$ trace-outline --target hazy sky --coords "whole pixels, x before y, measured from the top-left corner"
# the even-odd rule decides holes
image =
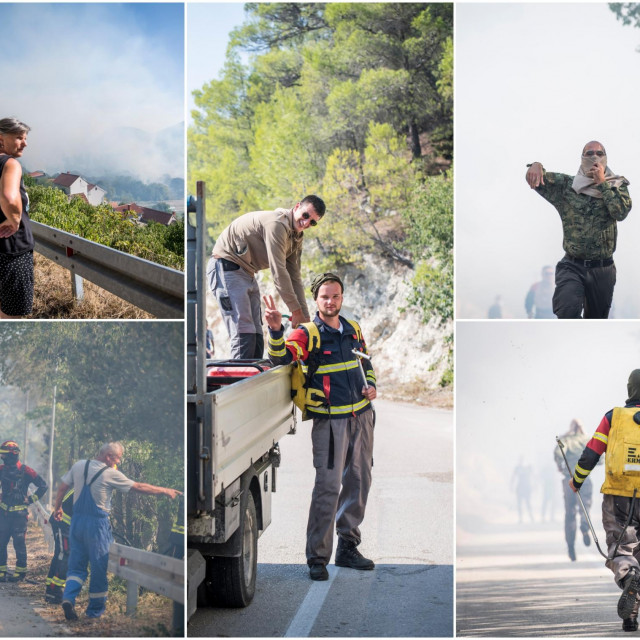
[[[477,508],[480,503],[489,503],[484,515],[489,519],[499,520],[506,505],[516,506],[514,495],[509,485],[514,468],[521,457],[534,468],[535,483],[534,496],[538,501],[543,480],[551,477],[559,491],[562,479],[553,462],[555,435],[565,435],[573,418],[581,419],[588,435],[594,432],[604,414],[615,406],[623,406],[627,397],[627,379],[632,370],[640,367],[640,327],[636,321],[587,322],[577,320],[560,322],[532,322],[458,321],[456,328],[456,360],[457,508],[461,517]],[[594,473],[596,494],[602,480],[602,470],[600,466]]]
[[[244,3],[188,3],[187,8],[187,27],[189,35],[187,42],[187,107],[190,121],[190,115],[195,106],[192,93],[196,89],[201,89],[203,85],[213,79],[219,79],[219,74],[223,67],[228,43],[228,36],[232,29],[241,25],[245,20]]]
[[[496,294],[502,294],[507,317],[525,317],[524,299],[529,286],[538,279],[544,264],[554,265],[563,257],[561,224],[557,210],[529,188],[524,179],[527,163],[540,160],[548,170],[575,175],[584,143],[596,138],[606,146],[610,168],[630,181],[629,191],[637,204],[626,220],[618,224],[618,246],[615,255],[618,279],[614,296],[614,317],[640,318],[640,269],[636,266],[640,233],[640,164],[635,156],[636,141],[640,138],[640,54],[635,49],[640,43],[640,30],[621,24],[605,3],[587,4],[457,4],[456,8],[455,61],[456,298],[458,318],[484,317]]]
[[[180,3],[136,4],[84,3],[70,4],[0,4],[0,21],[4,33],[15,34],[15,44],[4,47],[1,65],[3,89],[0,95],[0,115],[17,117],[31,126],[29,145],[21,163],[31,170],[59,171],[83,168],[65,164],[82,163],[92,171],[107,170],[144,174],[150,178],[166,172],[174,176],[183,175],[182,145],[174,154],[163,153],[155,136],[167,128],[179,126],[184,120],[184,7]],[[133,133],[131,129],[141,130],[143,134]]]

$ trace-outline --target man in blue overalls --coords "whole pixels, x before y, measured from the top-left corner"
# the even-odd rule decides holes
[[[124,448],[120,442],[104,444],[95,460],[78,460],[63,477],[57,494],[53,517],[59,521],[62,517],[62,499],[69,489],[74,487],[74,503],[70,531],[70,552],[67,576],[62,605],[67,620],[76,620],[75,601],[88,574],[87,567],[91,567],[89,591],[89,601],[86,612],[87,617],[98,618],[105,612],[108,589],[107,571],[109,548],[113,540],[109,518],[111,506],[111,496],[114,489],[126,493],[131,490],[152,495],[167,495],[173,499],[181,494],[177,490],[136,482],[128,478],[116,469],[124,453]]]

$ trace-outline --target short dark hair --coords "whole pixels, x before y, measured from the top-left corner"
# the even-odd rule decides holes
[[[300,202],[301,205],[308,203],[312,205],[315,211],[320,218],[325,214],[326,208],[324,201],[319,197],[315,195],[306,195]]]

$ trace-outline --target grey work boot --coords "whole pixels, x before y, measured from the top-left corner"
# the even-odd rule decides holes
[[[336,566],[351,568],[361,570],[373,570],[375,566],[373,561],[362,556],[358,550],[355,543],[339,538],[335,559]]]
[[[632,615],[636,602],[638,591],[640,587],[640,573],[636,567],[632,567],[623,579],[621,584],[623,591],[618,603],[618,616],[624,620],[628,618]]]

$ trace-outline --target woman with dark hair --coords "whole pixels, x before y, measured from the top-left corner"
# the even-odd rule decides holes
[[[18,161],[27,145],[27,137],[30,127],[14,118],[2,118],[0,122],[0,318],[14,318],[31,314],[33,299],[33,255],[34,241],[28,218],[29,200],[22,178],[22,167]]]

